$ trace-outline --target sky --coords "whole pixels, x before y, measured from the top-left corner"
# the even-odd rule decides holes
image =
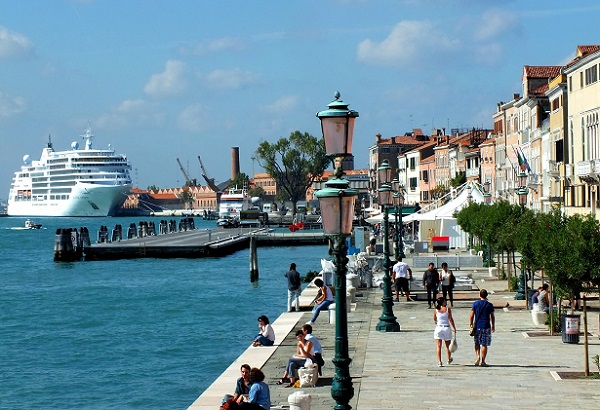
[[[95,135],[95,148],[112,147],[129,158],[135,187],[178,187],[186,182],[177,162],[178,157],[191,177],[203,182],[197,156],[201,156],[209,176],[221,182],[231,177],[231,146],[240,148],[241,171],[251,175],[262,170],[254,155],[260,141],[273,142],[298,130],[321,138],[320,122],[314,115],[332,101],[336,91],[360,116],[356,121],[353,151],[356,168],[368,168],[368,151],[378,133],[387,138],[420,128],[428,134],[432,128],[493,128],[492,117],[498,102],[511,100],[514,93],[521,93],[521,74],[524,65],[563,65],[574,57],[577,45],[600,44],[600,3],[587,0],[334,0],[284,2],[236,0],[224,2],[192,0],[1,0],[0,9],[0,198],[7,198],[11,180],[26,154],[37,160],[50,135],[56,150],[68,150],[72,141],[79,141],[89,122]]]

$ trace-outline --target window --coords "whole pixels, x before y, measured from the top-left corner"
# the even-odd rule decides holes
[[[428,171],[426,170],[424,170],[422,174],[422,179],[424,182],[428,182]]]
[[[559,102],[559,98],[558,98],[551,100],[551,111],[557,111],[560,106]]]
[[[564,153],[563,144],[563,139],[555,141],[555,153],[556,153],[555,157],[555,161],[559,162],[563,162],[564,160],[564,156],[563,151]]]
[[[580,75],[580,89],[583,88],[584,84],[584,82],[583,75],[584,75],[583,71],[579,73]]]
[[[569,92],[572,92],[572,77],[569,77],[568,80]]]
[[[415,177],[411,177],[409,181],[409,185],[412,192],[413,191],[416,189],[417,185],[417,178]]]
[[[594,83],[597,82],[597,66],[595,65],[585,70],[585,84],[586,86]]]
[[[410,158],[410,168],[411,170],[415,170],[416,168],[416,159],[417,158],[414,157]]]

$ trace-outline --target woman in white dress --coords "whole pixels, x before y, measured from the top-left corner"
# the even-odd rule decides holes
[[[452,315],[451,309],[447,305],[445,298],[439,296],[436,300],[436,308],[433,315],[433,320],[436,325],[434,332],[434,338],[436,342],[438,366],[441,367],[443,366],[441,357],[442,341],[445,342],[447,353],[447,363],[451,364],[453,360],[451,354],[449,346],[453,336],[453,333],[456,333],[456,327]]]

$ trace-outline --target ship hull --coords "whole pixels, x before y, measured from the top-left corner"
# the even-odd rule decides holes
[[[24,201],[8,201],[8,208],[7,212],[9,216],[46,216],[69,217],[97,217],[112,216],[116,215],[131,189],[131,185],[110,185],[88,184],[78,182],[73,188],[68,200]]]

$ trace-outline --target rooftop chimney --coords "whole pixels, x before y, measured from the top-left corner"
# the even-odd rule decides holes
[[[379,133],[377,134],[376,135],[376,143],[380,143],[381,141],[381,134]]]

